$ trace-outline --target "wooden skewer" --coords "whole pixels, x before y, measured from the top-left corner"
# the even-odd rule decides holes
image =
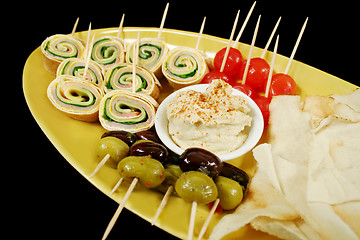
[[[303,34],[308,21],[308,17],[307,17],[303,25],[296,42],[290,57],[284,72],[284,74],[287,74],[289,70],[291,64],[297,49]]]
[[[121,184],[123,182],[123,178],[120,178],[119,180],[113,188],[110,193],[111,196]]]
[[[254,31],[254,32],[250,48],[246,64],[245,69],[243,76],[242,83],[244,85],[246,81],[247,74],[249,67],[250,62],[252,53],[254,46],[258,30],[261,17],[261,15],[259,15],[255,30]]]
[[[198,36],[197,42],[195,48],[197,51],[198,49],[202,35],[204,29],[206,18],[206,16],[205,16],[202,23]]]
[[[151,225],[154,225],[156,221],[160,215],[164,208],[169,198],[171,193],[172,193],[173,187],[174,186],[170,185],[165,194],[161,202],[153,219],[151,223]]]
[[[94,34],[90,44],[89,43],[89,47],[86,60],[85,68],[83,74],[83,80],[86,80],[86,75],[88,70],[91,54],[91,53],[93,46],[94,42],[95,34]]]
[[[280,16],[277,22],[274,27],[272,32],[269,38],[263,51],[260,57],[260,58],[264,59],[265,55],[270,44],[276,31],[281,20],[281,16]]]
[[[201,240],[206,231],[207,228],[213,215],[214,215],[216,209],[220,201],[220,200],[218,197],[215,201],[213,206],[210,212],[201,229],[198,237],[198,240]]]
[[[193,200],[192,205],[190,219],[188,231],[188,235],[187,239],[190,240],[192,240],[193,236],[195,220],[197,207],[197,203],[198,202],[194,201]]]
[[[265,95],[266,99],[268,97],[271,83],[272,75],[272,74],[274,67],[275,59],[277,51],[279,38],[279,35],[277,35],[277,38],[275,44],[272,58],[270,66],[269,74],[266,86]]]
[[[133,52],[132,72],[132,89],[133,93],[136,93],[136,69],[138,57],[139,46],[140,42],[140,33],[138,33],[138,36],[136,41],[133,47],[134,47]]]
[[[164,25],[168,10],[169,4],[169,2],[168,2],[165,8],[162,19],[159,30],[157,38],[160,39],[162,30]]]
[[[110,157],[110,154],[107,154],[101,161],[90,175],[89,178],[89,179],[93,177],[100,169],[106,162]]]
[[[256,1],[254,1],[254,2],[248,13],[240,30],[240,32],[239,32],[233,45],[234,48],[236,48],[236,46],[238,43],[245,28],[251,15],[256,4]]]
[[[220,72],[223,72],[228,56],[230,49],[231,44],[236,28],[237,25],[240,12],[240,10],[238,10],[235,20],[233,24],[233,26],[229,40],[224,56],[220,70]]]
[[[117,220],[121,212],[124,207],[126,202],[130,196],[130,195],[134,189],[138,181],[138,178],[134,178],[125,195],[115,213],[109,223],[106,229],[102,238],[102,240],[105,240],[109,234]]]
[[[85,52],[84,59],[87,59],[88,55],[88,51],[89,53],[88,49],[90,46],[89,41],[90,43],[91,28],[91,23],[90,21],[89,25],[87,37],[86,43],[86,47]]]
[[[72,36],[75,34],[79,20],[79,16],[76,20],[72,30],[71,35]]]
[[[118,33],[117,31],[117,36],[115,37],[120,38],[120,36],[123,31],[123,26],[125,14],[125,12],[122,16],[119,26]]]

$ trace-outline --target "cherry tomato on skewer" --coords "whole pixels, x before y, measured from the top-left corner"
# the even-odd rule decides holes
[[[216,79],[220,79],[226,82],[231,85],[233,84],[233,79],[228,76],[223,72],[216,71],[212,71],[208,73],[204,76],[204,77],[201,82],[203,84],[208,84],[212,82],[212,80]]]
[[[260,58],[251,58],[250,62],[245,84],[250,86],[255,89],[259,89],[259,88],[263,89],[266,84],[270,70],[270,66],[269,65],[264,59]],[[242,79],[243,77],[246,65],[246,61],[245,60],[239,71],[240,78]]]
[[[242,83],[235,82],[232,86],[233,88],[238,90],[244,93],[251,98],[253,98],[257,95],[255,91],[250,86],[245,84],[246,85],[240,84]]]
[[[227,75],[231,77],[235,77],[238,73],[239,69],[244,61],[242,55],[239,50],[231,47],[229,51],[228,58],[227,58],[223,72]],[[216,53],[214,60],[215,69],[219,72],[220,70],[224,56],[226,51],[226,47]]]
[[[293,78],[287,74],[280,73],[278,74],[274,74],[271,81],[269,93],[269,97],[279,95],[295,95],[296,93],[297,87],[295,82]]]

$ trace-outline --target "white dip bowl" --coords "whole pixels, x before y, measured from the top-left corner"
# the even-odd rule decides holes
[[[217,156],[223,161],[227,161],[240,157],[249,151],[257,144],[261,137],[263,132],[264,127],[264,123],[263,118],[261,111],[255,102],[249,97],[245,94],[240,91],[233,89],[232,95],[242,96],[251,110],[248,114],[252,117],[252,122],[251,127],[244,128],[250,133],[247,138],[243,145],[242,145],[237,149],[231,152]],[[171,102],[178,96],[179,92],[184,91],[192,90],[204,93],[209,84],[198,84],[196,85],[192,85],[178,90],[174,92],[162,101],[157,110],[155,120],[155,128],[158,135],[162,142],[171,150],[177,154],[181,155],[185,149],[180,148],[173,140],[170,135],[168,130],[167,105]]]

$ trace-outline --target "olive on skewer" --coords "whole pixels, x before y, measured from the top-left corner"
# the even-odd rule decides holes
[[[104,133],[101,137],[102,138],[109,137],[109,136],[118,138],[119,139],[123,141],[130,147],[138,140],[137,135],[126,131],[120,130],[118,131],[108,131]]]
[[[164,168],[160,162],[148,156],[128,156],[120,161],[117,168],[122,178],[126,181],[131,182],[131,184],[126,193],[119,206],[108,225],[106,229],[102,239],[106,239],[122,210],[127,200],[138,182],[143,186],[150,188],[155,188],[163,182],[165,178],[165,172]]]
[[[139,140],[139,141],[132,145],[129,150],[129,155],[132,156],[150,156],[156,159],[164,164],[167,162],[168,152],[166,148],[162,145],[149,140]]]
[[[192,202],[192,207],[190,216],[190,220],[188,232],[188,239],[192,240],[193,235],[197,204],[207,204],[214,201],[218,198],[218,191],[215,183],[212,178],[216,177],[220,174],[223,164],[223,162],[214,154],[202,148],[187,148],[179,158],[179,163],[180,167],[184,172],[175,183],[175,190],[180,197],[187,201]]]
[[[248,175],[242,170],[228,163],[224,162],[219,176],[214,180],[218,190],[218,197],[212,206],[210,212],[201,229],[198,238],[200,240],[205,233],[208,225],[212,217],[216,210],[219,203],[221,203],[221,208],[225,210],[229,210],[233,209],[238,206],[241,202],[245,194],[249,179]]]
[[[223,162],[214,154],[204,149],[200,148],[194,148],[188,148],[180,155],[179,159],[179,163],[181,170],[185,172],[188,171],[199,171],[207,175],[212,178],[217,177],[220,173],[223,166]]]
[[[116,168],[120,160],[128,155],[129,149],[129,147],[127,143],[126,143],[122,140],[116,137],[112,136],[107,136],[102,138],[101,138],[97,145],[96,150],[96,155],[99,160],[101,160],[100,162],[94,170],[90,175],[89,178],[92,178],[100,169],[106,163],[109,167]]]

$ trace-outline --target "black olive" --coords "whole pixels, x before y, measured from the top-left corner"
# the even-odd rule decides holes
[[[190,171],[199,171],[204,173],[212,178],[216,177],[220,174],[223,164],[223,162],[214,154],[204,149],[200,148],[188,148],[180,155],[179,159],[179,163],[181,170],[185,172]]]
[[[110,136],[115,137],[125,142],[129,147],[133,145],[137,140],[137,136],[136,138],[135,134],[125,131],[110,131],[106,132],[100,137],[103,138]]]
[[[150,140],[157,143],[161,143],[160,139],[159,138],[156,133],[156,132],[151,131],[147,130],[148,131],[142,131],[135,133],[135,134],[139,140]]]
[[[150,157],[159,161],[166,164],[168,156],[168,152],[166,148],[162,145],[161,144],[150,141],[143,141],[145,142],[141,142],[134,144],[131,148],[130,146],[129,155],[132,156],[150,156]]]
[[[244,193],[246,189],[249,182],[249,177],[246,172],[228,163],[224,162],[220,175],[231,179],[237,181],[240,185],[244,187]]]

